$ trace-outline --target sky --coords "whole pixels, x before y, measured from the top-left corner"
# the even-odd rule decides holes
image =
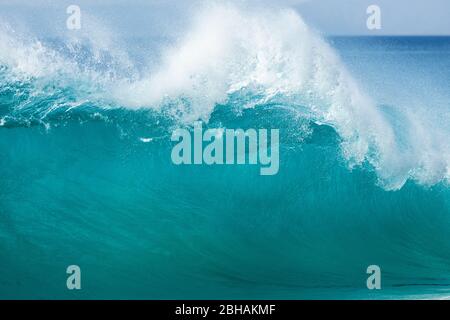
[[[450,0],[296,0],[280,0],[276,1],[262,0],[236,0],[232,1],[248,8],[267,7],[288,7],[293,8],[300,13],[306,22],[315,29],[326,35],[450,35]],[[103,25],[109,25],[123,33],[137,36],[150,35],[155,36],[162,35],[169,30],[182,29],[185,23],[196,7],[206,0],[68,0],[0,0],[0,22],[5,21],[17,28],[31,28],[42,33],[53,33],[60,26],[65,27],[65,20],[67,19],[66,8],[73,4],[78,5],[86,16],[93,17]],[[366,26],[366,21],[368,17],[366,10],[368,6],[373,4],[378,5],[381,11],[381,30],[369,30]]]

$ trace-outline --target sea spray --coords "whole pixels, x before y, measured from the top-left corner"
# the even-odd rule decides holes
[[[136,73],[111,50],[94,47],[106,39],[88,36],[72,47],[63,40],[47,39],[3,31],[0,37],[0,114],[0,203],[0,298],[74,298],[65,285],[67,265],[78,265],[83,271],[82,290],[76,293],[81,298],[236,299],[447,297],[450,269],[450,190],[446,183],[449,173],[449,39],[413,37],[322,39],[292,10],[250,11],[228,5],[218,5],[201,10],[179,37],[159,46],[145,45],[161,39],[129,39],[119,50],[157,59],[157,63],[148,66],[145,59],[132,63],[143,67]],[[279,129],[279,170],[276,175],[262,176],[257,165],[174,165],[171,156],[174,145],[170,136],[176,129],[185,128],[192,134],[193,122],[201,120],[205,129],[268,129]],[[382,270],[382,289],[376,292],[366,289],[367,269],[374,264]]]

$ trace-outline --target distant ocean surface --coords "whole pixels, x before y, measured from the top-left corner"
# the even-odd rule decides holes
[[[199,13],[191,29],[178,39],[132,39],[119,44],[92,35],[68,39],[42,39],[18,34],[3,26],[0,32],[0,298],[199,299],[366,299],[443,298],[450,297],[450,37],[323,37],[311,30],[295,12],[285,11],[255,14],[221,6]],[[171,160],[171,133],[178,127],[191,128],[195,120],[202,120],[208,128],[276,128],[280,130],[280,170],[276,176],[261,176],[256,165],[174,165]],[[66,287],[66,267],[75,264],[82,269],[82,291],[69,291]],[[366,267],[378,264],[382,274],[382,290],[366,289]]]

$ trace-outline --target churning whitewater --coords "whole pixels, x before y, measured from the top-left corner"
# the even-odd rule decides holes
[[[17,31],[4,20],[0,27],[0,198],[1,297],[66,297],[67,293],[57,287],[58,268],[75,259],[86,268],[95,268],[95,286],[84,297],[117,298],[264,298],[268,287],[272,298],[331,297],[335,294],[363,297],[373,293],[349,291],[366,277],[359,271],[374,263],[388,271],[383,283],[389,289],[379,294],[395,295],[403,289],[412,295],[438,294],[433,286],[450,283],[450,188],[450,120],[449,89],[450,42],[448,38],[428,40],[398,38],[376,39],[385,57],[371,56],[369,39],[324,39],[293,10],[250,10],[232,5],[212,5],[198,9],[184,33],[169,39],[117,39],[100,27],[101,33],[81,33],[68,39],[50,39]],[[279,129],[279,167],[276,175],[260,176],[259,169],[251,166],[175,166],[171,161],[172,131],[182,128],[192,131],[197,120],[207,128],[240,129],[257,128]],[[423,79],[416,88],[409,79]],[[427,93],[412,101],[410,94]],[[426,80],[434,74],[440,83]],[[45,282],[48,294],[38,290]],[[32,264],[34,272],[23,269]]]

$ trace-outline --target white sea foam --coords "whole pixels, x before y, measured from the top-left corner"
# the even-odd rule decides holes
[[[141,137],[140,136],[139,140],[144,143],[148,143],[154,140],[152,139],[154,138]]]

